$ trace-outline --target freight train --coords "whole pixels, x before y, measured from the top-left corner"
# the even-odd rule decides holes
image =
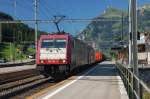
[[[104,60],[104,54],[103,56],[102,52],[98,51],[95,51],[95,62],[99,62]]]
[[[102,53],[97,53],[97,55],[95,55],[95,52],[93,48],[87,44],[80,40],[66,33],[56,33],[58,34],[41,35],[39,40],[38,41],[38,46],[36,54],[36,62],[38,70],[42,71],[47,75],[57,79],[67,75],[72,71],[77,71],[80,67],[84,67],[85,66],[102,60],[102,55],[99,55]]]

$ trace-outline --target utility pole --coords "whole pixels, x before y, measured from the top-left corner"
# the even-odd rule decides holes
[[[35,13],[34,11],[35,24],[35,45],[36,51],[37,53],[37,47],[38,49],[37,45],[37,41],[38,29],[38,22],[37,18],[38,8],[38,2],[39,4],[38,0],[35,0],[34,3],[34,9]]]
[[[14,13],[16,19],[16,14],[17,2],[18,1],[14,0]]]
[[[2,24],[0,22],[0,44],[2,41]]]
[[[131,8],[132,14],[131,18],[132,22],[132,33],[133,37],[132,35],[133,39],[133,73],[138,77],[139,77],[138,68],[137,51],[138,53],[137,44],[137,4],[136,0],[131,0],[132,10]],[[135,79],[133,82],[134,88],[136,90],[138,97],[139,95],[139,85],[137,81]]]
[[[15,33],[16,35],[15,30],[13,30],[13,44],[14,42],[13,51],[14,55],[13,56],[13,60],[15,63],[16,57],[16,37]],[[16,14],[17,2],[18,1],[14,0],[14,5],[13,3],[14,9],[14,16],[16,19]],[[10,46],[11,48],[11,43]]]
[[[129,34],[129,67],[131,67],[132,63],[132,41],[131,43],[132,39],[132,36],[131,31],[132,33],[131,28],[131,0],[129,0],[129,6],[128,4],[129,7],[128,8],[129,12],[128,10],[129,20],[129,32],[128,30]]]
[[[121,25],[122,25],[121,28],[122,32],[121,30],[122,36],[122,43],[124,41],[123,38],[123,34],[124,26],[123,22],[124,23],[123,17],[124,19],[123,13],[122,11],[122,15],[121,22],[122,20]]]

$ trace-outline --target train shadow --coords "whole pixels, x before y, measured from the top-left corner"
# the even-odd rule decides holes
[[[72,80],[76,79],[80,81],[83,81],[81,80],[86,81],[84,80],[89,81],[93,81],[108,82],[118,82],[117,76],[119,76],[119,74],[115,66],[115,64],[97,64],[93,66],[89,66],[88,69],[82,69],[82,72],[77,74],[73,77],[68,78],[67,80]]]
[[[76,75],[79,76],[83,76],[81,75],[88,76],[114,76],[118,75],[117,70],[115,66],[115,64],[96,64],[95,66],[91,66],[86,70]]]

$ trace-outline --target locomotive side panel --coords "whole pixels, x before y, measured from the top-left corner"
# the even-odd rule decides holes
[[[84,43],[80,40],[76,39],[74,40],[75,42],[74,52],[72,52],[76,55],[74,55],[77,67],[78,66],[80,66],[89,64],[94,63],[95,59],[94,58],[95,54],[94,53],[94,49],[86,44],[87,43]]]
[[[91,63],[94,63],[95,61],[95,52],[93,48],[91,46],[91,56],[90,54],[91,58]]]

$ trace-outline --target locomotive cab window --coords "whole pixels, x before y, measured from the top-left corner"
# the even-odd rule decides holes
[[[54,46],[54,40],[43,40],[41,46],[41,48],[53,48]]]
[[[66,40],[60,40],[62,39],[58,40],[55,40],[55,47],[58,48],[65,48],[66,46]]]
[[[41,46],[41,48],[65,48],[66,46],[66,40],[58,39],[54,39],[56,40],[43,40]]]

